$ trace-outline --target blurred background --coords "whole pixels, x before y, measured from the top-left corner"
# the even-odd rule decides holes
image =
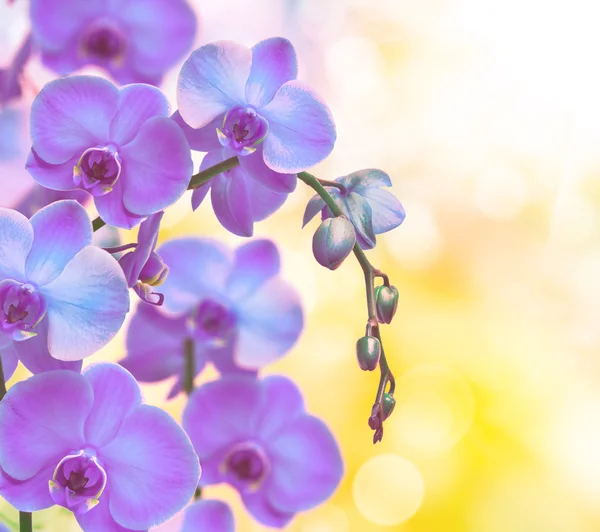
[[[312,193],[302,185],[272,218],[255,226],[256,236],[274,238],[283,254],[283,274],[303,294],[307,326],[293,352],[266,371],[291,376],[303,390],[310,412],[325,419],[338,439],[345,462],[345,478],[335,495],[319,508],[298,516],[288,528],[289,532],[591,532],[600,530],[600,261],[600,5],[594,0],[252,0],[193,1],[201,23],[196,45],[224,38],[250,45],[276,34],[291,39],[299,55],[300,78],[316,87],[330,105],[337,123],[338,140],[332,155],[312,173],[328,180],[358,169],[376,167],[391,174],[394,192],[408,212],[402,227],[377,238],[377,248],[367,254],[373,264],[387,272],[400,292],[400,305],[393,324],[381,330],[386,350],[397,379],[396,410],[386,424],[383,442],[373,446],[367,423],[379,376],[359,371],[353,348],[366,319],[362,273],[352,258],[334,273],[320,267],[312,257],[311,240],[317,221],[301,231],[302,210]],[[0,205],[13,205],[33,183],[23,167],[28,149],[27,111],[37,90],[54,76],[34,58],[25,71],[25,97],[0,113]],[[235,246],[243,241],[221,228],[208,202],[192,214],[188,194],[167,212],[160,240],[186,235],[212,235]],[[0,51],[6,64],[28,31],[27,1],[0,5]],[[33,516],[38,530],[69,532],[79,530],[69,511],[55,507]],[[248,517],[232,488],[206,488],[206,495],[231,502],[239,532],[267,531]],[[180,418],[185,398],[164,402],[171,382],[142,386],[147,400]],[[94,359],[118,360],[124,356],[123,332]],[[174,104],[177,67],[165,79],[164,89]],[[16,524],[17,511],[0,502],[0,520]],[[207,370],[196,382],[213,379],[216,374]],[[27,376],[20,368],[10,383]]]

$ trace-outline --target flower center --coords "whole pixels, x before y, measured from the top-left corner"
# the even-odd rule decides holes
[[[126,46],[126,42],[122,34],[115,29],[110,27],[97,27],[86,33],[83,39],[82,44],[83,53],[100,62],[114,61],[122,57]]]
[[[39,293],[33,285],[26,283],[19,283],[13,280],[5,280],[0,283],[0,329],[6,333],[12,334],[14,340],[18,341],[26,339],[37,334],[31,331],[42,319],[45,315],[46,311],[46,304],[42,294]]]
[[[228,111],[224,118],[223,124],[221,129],[217,129],[217,134],[220,142],[223,146],[228,147],[241,155],[247,155],[253,153],[258,145],[264,140],[268,132],[268,122],[253,109],[248,107],[236,106]]]
[[[207,340],[219,345],[224,345],[234,331],[236,322],[235,315],[224,306],[216,301],[206,299],[200,303],[192,316],[192,322],[191,327],[195,336],[202,340]]]
[[[265,454],[261,447],[253,443],[244,443],[234,446],[230,451],[221,465],[221,471],[226,477],[228,482],[241,491],[256,491],[268,473],[270,468],[269,463]]]
[[[73,175],[74,184],[85,190],[95,196],[101,196],[106,194],[111,191],[119,177],[121,172],[121,165],[120,158],[117,152],[107,148],[88,148],[82,155],[77,164],[74,168]]]
[[[98,504],[99,498],[104,490],[107,480],[107,475],[94,453],[81,450],[63,458],[56,467],[53,477],[49,482],[49,488],[51,496],[55,503],[65,507],[79,515],[84,514]]]

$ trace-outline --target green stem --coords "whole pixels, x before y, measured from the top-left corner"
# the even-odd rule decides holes
[[[20,532],[32,532],[32,512],[19,512],[19,522],[20,526],[19,528]]]
[[[335,181],[324,180],[322,179],[317,179],[320,184],[324,186],[333,187],[338,189],[344,193],[346,192],[346,187],[342,184]]]
[[[191,178],[188,186],[188,190],[192,190],[200,186],[216,176],[233,168],[237,167],[240,163],[239,158],[235,156],[219,163],[195,174]],[[101,217],[98,217],[93,220],[92,225],[94,232],[107,224]]]
[[[94,232],[95,232],[101,228],[106,225],[106,222],[100,217],[96,217],[92,222],[93,233]]]
[[[5,396],[7,391],[6,388],[5,380],[1,356],[0,359],[0,400],[2,400],[4,396]]]
[[[382,345],[382,351],[379,365],[380,369],[380,379],[376,399],[376,403],[381,403],[388,381],[390,384],[390,389],[389,393],[393,393],[395,386],[395,380],[388,363],[383,349],[376,312],[376,301],[374,291],[374,281],[375,277],[382,277],[384,282],[388,281],[387,275],[373,267],[370,263],[357,241],[353,248],[353,252],[363,271],[365,280],[368,320],[372,334],[377,337]],[[296,176],[315,191],[324,200],[326,204],[335,216],[344,216],[341,209],[323,185],[332,186],[325,182],[306,172],[301,172]]]
[[[189,396],[192,392],[194,387],[195,363],[195,356],[194,349],[195,347],[193,339],[188,337],[184,341],[183,347],[184,351],[184,368],[183,383],[182,387],[184,392]]]
[[[236,167],[240,164],[239,158],[235,156],[219,163],[195,174],[191,178],[188,188],[190,190],[197,188],[208,181],[212,178],[224,172]]]

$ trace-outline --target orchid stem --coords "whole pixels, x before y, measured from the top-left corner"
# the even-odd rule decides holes
[[[32,532],[32,512],[19,512],[19,528],[20,532]]]
[[[225,160],[215,165],[201,171],[196,174],[192,175],[188,187],[188,191],[197,188],[216,176],[240,165],[239,157],[235,156]],[[93,232],[95,232],[107,223],[99,216],[92,221]]]
[[[7,391],[6,388],[4,373],[2,363],[2,359],[0,356],[0,400],[2,400],[6,394]]]
[[[194,351],[195,349],[194,340],[188,337],[184,341],[183,347],[184,351],[184,364],[183,385],[182,387],[184,391],[188,396],[192,393],[194,386],[195,364],[195,355]]]
[[[342,184],[335,181],[331,181],[322,179],[317,179],[318,182],[325,187],[325,186],[329,187],[333,187],[338,189],[343,193],[347,192],[346,191],[346,187]]]
[[[97,217],[92,221],[92,225],[93,231],[94,232],[98,231],[101,228],[106,225],[106,223],[101,217]]]
[[[365,280],[368,320],[371,330],[371,334],[378,338],[382,346],[381,356],[379,364],[380,370],[380,379],[375,402],[381,404],[388,382],[390,385],[389,393],[393,394],[395,387],[395,380],[386,358],[381,340],[379,325],[377,320],[374,281],[375,277],[382,277],[386,286],[389,282],[387,275],[372,266],[366,256],[360,245],[356,242],[353,248],[353,252],[363,271]],[[316,177],[306,172],[300,172],[297,177],[316,192],[325,202],[335,216],[344,216],[343,212],[336,203],[334,199],[324,187],[324,185],[331,186],[328,182],[317,179]]]
[[[188,188],[188,190],[194,189],[200,186],[216,176],[240,165],[239,157],[235,156],[203,170],[192,176]]]

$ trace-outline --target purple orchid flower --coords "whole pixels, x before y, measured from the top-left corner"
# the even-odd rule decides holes
[[[62,76],[69,74],[86,65],[94,65],[105,69],[119,85],[138,82],[159,85],[165,72],[176,64],[192,46],[196,30],[196,16],[185,0],[50,0],[32,0],[30,10],[34,43],[42,51],[42,63]]]
[[[169,103],[157,88],[136,83],[119,89],[106,80],[93,76],[75,76],[49,82],[33,101],[31,112],[32,150],[27,162],[27,168],[36,181],[44,186],[57,190],[72,190],[80,188],[92,194],[101,217],[110,225],[130,229],[142,221],[149,215],[160,211],[177,200],[187,188],[193,168],[189,146],[181,130],[169,117]]]
[[[315,507],[333,494],[343,475],[343,463],[334,437],[322,421],[306,413],[300,392],[289,379],[274,375],[258,381],[248,376],[231,375],[197,388],[190,397],[183,416],[183,424],[203,465],[203,475],[200,481],[201,486],[226,482],[238,490],[245,506],[257,521],[267,526],[282,528],[299,512]]]
[[[392,187],[391,179],[385,172],[375,169],[366,169],[357,171],[334,180],[344,186],[345,191],[332,187],[326,187],[337,203],[346,217],[352,222],[356,230],[357,240],[362,249],[372,249],[376,244],[376,234],[384,233],[398,227],[403,221],[405,217],[405,211],[399,200],[391,193],[379,188],[383,186]],[[334,216],[321,197],[316,194],[308,203],[304,214],[303,227],[321,210],[323,220]]]
[[[158,408],[142,404],[139,386],[133,377],[124,369],[115,364],[103,363],[88,367],[83,374],[61,370],[36,375],[11,387],[0,404],[0,495],[20,511],[32,512],[58,504],[72,510],[83,531],[114,531],[145,530],[168,519],[187,504],[194,492],[200,473],[199,462],[188,437],[170,416]]]
[[[47,345],[50,355],[58,360],[69,361],[80,360],[92,354],[110,341],[120,328],[129,309],[129,300],[126,282],[121,268],[106,252],[91,245],[92,233],[91,223],[83,207],[73,200],[62,200],[43,208],[29,220],[16,211],[0,207],[0,351],[10,348],[14,342],[27,344],[32,336],[44,331],[38,327],[43,321],[47,322]],[[38,348],[37,343],[16,347],[16,354],[20,359],[24,350]]]
[[[279,255],[274,244],[266,240],[256,240],[240,247],[233,253],[215,241],[197,238],[184,238],[170,241],[160,247],[158,252],[170,268],[169,276],[162,286],[167,314],[147,305],[139,306],[130,323],[127,333],[127,357],[120,362],[141,382],[155,382],[176,375],[178,378],[168,397],[173,397],[179,393],[184,369],[184,340],[194,340],[195,374],[199,373],[210,360],[221,373],[246,372],[251,374],[284,355],[295,343],[303,327],[303,316],[298,294],[278,276],[280,265]]]
[[[323,100],[309,87],[296,79],[297,63],[295,51],[290,42],[282,38],[272,38],[260,42],[251,49],[231,41],[222,41],[206,45],[194,51],[184,65],[179,76],[177,98],[179,109],[174,118],[182,127],[193,149],[209,152],[203,166],[211,166],[229,157],[238,156],[241,167],[217,176],[194,192],[193,207],[197,208],[211,187],[211,199],[217,216],[225,228],[241,236],[251,236],[253,223],[273,213],[285,200],[285,195],[295,190],[297,173],[323,160],[332,151],[336,137],[335,126],[330,112]],[[265,196],[265,188],[273,192]]]
[[[235,532],[233,513],[230,508],[226,503],[216,500],[205,499],[196,502],[189,506],[185,511],[185,516],[181,532],[217,531],[220,532]]]
[[[164,298],[163,294],[153,292],[152,288],[161,285],[167,277],[169,269],[164,263],[159,255],[154,252],[157,242],[160,225],[164,212],[162,211],[151,216],[139,226],[138,243],[134,251],[127,253],[120,258],[119,262],[125,274],[128,284],[144,302],[159,306],[163,304]]]

